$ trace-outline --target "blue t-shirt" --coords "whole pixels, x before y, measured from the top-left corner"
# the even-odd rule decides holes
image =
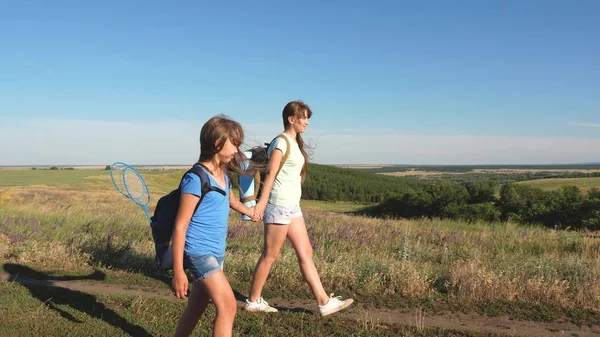
[[[225,178],[226,185],[224,189],[214,179],[210,174],[208,174],[211,185],[224,190],[227,195],[223,195],[216,191],[211,191],[206,194],[200,205],[192,217],[186,233],[186,237],[184,251],[187,255],[213,255],[217,257],[224,257],[225,253],[229,211],[230,205],[229,201],[230,187],[230,183],[227,175]],[[201,197],[201,184],[200,179],[196,174],[188,173],[182,178],[181,189],[181,194],[191,194]]]

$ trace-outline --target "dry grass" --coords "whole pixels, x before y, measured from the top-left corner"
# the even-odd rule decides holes
[[[25,265],[34,265],[44,269],[53,269],[63,271],[76,271],[80,272],[91,271],[92,269],[89,265],[89,254],[81,251],[72,246],[66,245],[62,243],[54,241],[50,242],[41,242],[34,240],[24,241],[17,245],[12,246],[13,249],[10,252],[11,261]]]
[[[456,296],[473,299],[484,299],[489,300],[506,299],[511,301],[518,300],[532,303],[550,303],[562,306],[569,306],[568,300],[573,297],[578,301],[577,305],[582,305],[582,302],[589,303],[589,298],[580,298],[568,295],[569,285],[566,280],[547,280],[542,277],[538,278],[526,279],[522,277],[512,277],[501,271],[494,271],[487,268],[479,261],[460,261],[455,264],[451,273],[449,284],[453,289]]]
[[[14,190],[15,189],[6,189],[0,196],[0,205],[4,202],[10,199],[10,197],[12,194]]]
[[[7,235],[0,233],[0,259],[5,259],[9,257],[12,253],[13,249],[13,246],[10,239]]]
[[[488,300],[507,299],[511,301],[557,305],[564,308],[600,308],[600,240],[575,232],[558,231],[535,227],[521,227],[511,223],[479,224],[433,220],[384,220],[311,210],[305,212],[308,229],[313,245],[316,264],[327,291],[368,298],[402,298],[425,300],[448,296],[460,300]],[[152,269],[153,248],[147,223],[142,211],[136,205],[110,190],[89,191],[35,187],[15,188],[10,197],[5,199],[0,210],[0,254],[3,260],[62,270],[89,270],[98,264],[111,267],[115,270],[138,272]],[[235,213],[230,219],[228,250],[225,264],[226,272],[232,283],[247,286],[262,246],[262,225],[243,221]],[[293,249],[286,245],[267,282],[266,295],[310,296],[310,291],[301,276]]]

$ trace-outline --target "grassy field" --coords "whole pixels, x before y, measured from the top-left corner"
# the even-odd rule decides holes
[[[112,189],[110,171],[106,170],[46,170],[12,170],[0,171],[0,187],[5,186],[58,186],[66,188],[90,190],[99,189],[104,190],[108,190]],[[164,193],[177,187],[178,182],[185,170],[170,170],[166,171],[146,170],[140,170],[151,192]]]
[[[518,183],[538,188],[545,190],[551,190],[558,189],[564,186],[577,186],[580,190],[585,191],[589,190],[593,188],[600,188],[600,177],[592,177],[590,178],[559,178],[543,179],[527,181],[520,182]]]
[[[100,179],[107,177],[110,179],[109,175],[109,171],[68,170],[12,170],[0,171],[0,186],[13,186],[36,185],[54,186],[59,185],[78,185],[90,182],[97,177]]]
[[[491,224],[428,220],[386,220],[353,216],[341,213],[361,205],[307,201],[303,203],[317,267],[326,290],[355,298],[357,307],[367,311],[371,308],[402,311],[424,310],[429,313],[462,312],[478,315],[544,322],[572,322],[583,327],[596,327],[600,322],[600,240],[577,233],[503,223]],[[7,336],[68,335],[139,335],[170,335],[185,304],[168,299],[87,292],[18,283],[18,277],[70,279],[159,293],[168,289],[169,276],[157,271],[153,264],[153,247],[146,218],[140,208],[114,191],[107,171],[23,171],[19,176],[0,171],[0,271],[17,277],[17,281],[0,282],[0,328]],[[463,328],[459,331],[422,327],[416,318],[412,324],[383,323],[371,318],[344,319],[336,317],[322,319],[307,313],[291,311],[276,315],[259,315],[240,312],[236,319],[236,335],[276,336],[489,336]],[[225,270],[234,290],[246,295],[254,266],[261,252],[262,225],[241,221],[238,214],[231,214]],[[278,298],[289,303],[300,300],[310,304],[312,296],[300,273],[293,250],[286,244],[269,278],[264,293],[265,299]],[[182,171],[150,172],[143,172],[153,193],[165,193],[176,186]],[[200,325],[207,327],[215,312],[209,312]],[[197,335],[208,336],[208,329],[197,329]]]

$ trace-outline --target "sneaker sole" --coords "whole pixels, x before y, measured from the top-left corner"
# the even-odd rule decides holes
[[[344,304],[338,307],[337,307],[330,311],[325,313],[320,313],[321,317],[324,317],[333,314],[342,310],[348,307],[352,304],[353,304],[353,299],[348,299]]]
[[[244,311],[253,312],[263,312],[267,313],[278,312],[278,310],[264,310],[254,309],[250,309],[244,308]]]

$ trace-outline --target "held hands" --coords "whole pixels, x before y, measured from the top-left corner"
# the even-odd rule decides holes
[[[266,203],[258,202],[256,206],[254,208],[254,213],[252,217],[252,220],[255,221],[262,221],[263,219],[264,214],[266,206]]]
[[[188,290],[189,283],[186,275],[185,272],[175,272],[173,277],[172,284],[172,289],[175,296],[180,299],[186,299],[186,297]]]
[[[258,222],[263,220],[264,213],[266,206],[266,204],[258,202],[255,206],[250,207],[246,207],[246,209],[244,213],[246,216],[250,217],[252,221]]]
[[[247,207],[247,209],[245,213],[244,214],[250,218],[254,222],[261,220],[256,217],[256,207],[254,206],[250,207]]]
[[[247,217],[251,218],[252,221],[256,221],[254,217],[255,211],[255,206],[250,206],[252,207],[247,207],[247,209],[244,213]]]

